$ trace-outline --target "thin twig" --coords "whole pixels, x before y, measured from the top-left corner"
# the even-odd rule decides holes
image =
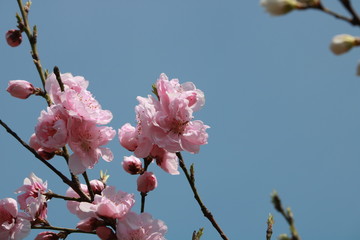
[[[31,226],[31,229],[42,229],[53,230],[66,232],[67,234],[76,233],[82,233],[93,234],[97,234],[94,232],[88,232],[77,229],[64,228],[60,227],[48,226]]]
[[[86,171],[82,174],[87,186],[89,194],[90,194],[91,201],[94,201],[94,193],[91,187],[89,179]]]
[[[180,152],[175,153],[179,159],[179,164],[181,168],[185,174],[188,181],[194,194],[194,197],[198,203],[204,216],[211,222],[213,226],[224,240],[228,240],[227,236],[225,234],[220,227],[214,218],[212,214],[206,207],[203,203],[197,191],[195,184],[194,176],[193,173],[190,175],[187,169],[184,161],[182,156]]]
[[[45,84],[45,80],[46,82],[44,71],[43,71],[38,52],[37,47],[37,30],[36,26],[33,27],[33,31],[32,32],[28,21],[28,11],[25,11],[25,9],[23,5],[22,0],[17,0],[22,17],[22,19],[18,14],[17,16],[19,27],[21,30],[25,32],[28,38],[29,42],[31,46],[31,53],[33,60],[34,63],[39,74],[43,86],[44,96],[46,100],[49,107],[51,104],[51,100],[47,93],[46,95]]]
[[[142,174],[143,174],[147,171],[148,167],[152,162],[153,158],[151,156],[147,156],[149,157],[143,158],[144,162],[144,167],[141,173]],[[145,208],[145,204],[147,193],[140,192],[141,198],[141,213],[143,213]]]
[[[62,199],[68,201],[73,201],[82,202],[83,200],[84,199],[78,198],[70,197],[57,194],[50,191],[43,194],[44,195],[45,195],[47,199],[55,198]]]

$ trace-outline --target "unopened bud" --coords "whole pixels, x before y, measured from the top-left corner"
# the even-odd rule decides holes
[[[331,51],[336,55],[338,55],[343,54],[347,52],[355,46],[360,45],[360,39],[351,35],[345,34],[340,34],[342,35],[337,35],[333,38],[331,43],[330,46]]]
[[[99,180],[98,180],[94,179],[96,180],[91,180],[90,183],[91,189],[93,190],[94,194],[102,195],[101,194],[101,193],[104,189],[105,187],[104,183]]]
[[[125,171],[133,175],[138,174],[141,172],[142,168],[142,164],[141,160],[135,157],[136,156],[132,156],[126,157],[125,155],[124,160],[122,163],[122,165]]]
[[[7,90],[12,96],[17,98],[24,99],[28,98],[30,95],[34,94],[35,90],[34,86],[29,82],[24,80],[11,80],[13,81],[9,81]]]
[[[289,12],[298,7],[299,3],[295,0],[261,0],[260,3],[270,15],[276,16],[283,15]]]
[[[9,46],[14,47],[16,47],[20,45],[22,41],[22,35],[20,30],[13,29],[8,31],[7,30],[6,36],[6,40]]]
[[[137,178],[137,189],[139,192],[146,193],[153,190],[157,187],[157,180],[155,175],[151,172],[145,172]]]

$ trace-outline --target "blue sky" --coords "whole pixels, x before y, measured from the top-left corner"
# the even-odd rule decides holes
[[[70,1],[42,1],[34,0],[30,15],[30,23],[38,25],[39,35],[38,41],[40,57],[44,67],[50,69],[57,64],[61,71],[83,76],[91,82],[89,88],[104,108],[113,111],[114,119],[109,125],[117,129],[127,122],[135,123],[134,107],[137,103],[136,96],[147,96],[151,91],[151,86],[162,72],[183,82],[191,81],[206,94],[206,106],[194,116],[209,125],[209,144],[201,148],[199,155],[183,154],[187,163],[195,163],[196,180],[201,196],[230,239],[265,239],[266,219],[270,212],[274,214],[275,220],[273,240],[279,234],[288,232],[288,228],[281,216],[275,212],[270,202],[270,193],[276,188],[285,204],[293,209],[297,228],[303,239],[359,239],[358,222],[360,211],[359,169],[360,165],[360,79],[354,75],[358,59],[357,49],[341,56],[334,56],[329,50],[329,43],[334,35],[344,33],[358,35],[358,29],[316,11],[293,12],[283,17],[270,17],[259,5],[259,1],[175,0],[146,0]],[[193,230],[205,227],[204,240],[220,239],[200,211],[186,182],[184,174],[172,176],[151,165],[159,181],[159,187],[148,195],[146,208],[154,217],[165,221],[169,229],[167,238],[171,240],[190,239]],[[26,101],[13,98],[5,91],[8,80],[25,79],[40,87],[40,81],[29,54],[29,46],[26,42],[17,48],[10,48],[3,39],[0,43],[0,63],[1,69],[0,118],[7,123],[25,140],[32,134],[41,110],[45,108],[45,101],[33,96]],[[31,172],[48,181],[49,188],[56,193],[64,193],[67,189],[62,182],[4,131],[0,131],[2,172],[0,176],[1,185],[0,198],[15,197],[14,191]],[[89,174],[91,178],[97,178],[100,170],[108,170],[111,176],[108,183],[124,191],[135,193],[137,200],[134,210],[139,212],[139,195],[136,191],[136,177],[126,174],[121,167],[122,158],[131,154],[119,146],[115,138],[108,146],[113,150],[116,159],[111,163],[100,162]],[[64,201],[52,200],[49,204],[49,220],[55,226],[74,227],[78,219],[67,212]],[[3,34],[16,26],[15,14],[18,10],[16,1],[0,1],[0,30]],[[335,1],[324,1],[330,8],[346,14]],[[98,239],[90,236],[71,235],[68,239]],[[50,161],[57,167],[65,169],[61,158]],[[34,238],[38,232],[34,230],[29,239]],[[354,6],[360,9],[360,4],[356,2]]]

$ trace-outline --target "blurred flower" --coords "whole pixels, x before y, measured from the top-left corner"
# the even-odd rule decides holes
[[[21,31],[16,29],[11,29],[13,30],[8,30],[6,34],[6,40],[9,46],[14,47],[16,47],[20,45],[22,41],[22,38]]]
[[[33,85],[29,82],[24,80],[11,80],[13,81],[9,81],[7,91],[14,97],[22,99],[26,99],[35,92],[35,89]]]
[[[283,15],[291,11],[298,6],[298,2],[295,0],[261,0],[260,3],[270,15],[276,16]]]
[[[360,44],[360,39],[356,37],[346,34],[340,34],[342,35],[337,35],[333,38],[331,43],[330,46],[331,51],[336,55],[344,54],[344,53],[348,52],[351,48]]]

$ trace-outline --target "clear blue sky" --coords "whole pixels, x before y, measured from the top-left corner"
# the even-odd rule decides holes
[[[137,103],[136,97],[150,94],[152,84],[162,72],[183,82],[192,81],[204,92],[207,100],[205,107],[194,116],[209,125],[209,143],[196,155],[184,154],[187,164],[195,162],[196,180],[201,196],[231,240],[265,239],[266,219],[270,212],[274,214],[275,220],[273,239],[281,233],[289,233],[283,218],[275,212],[270,202],[270,194],[275,188],[282,198],[284,205],[292,207],[299,232],[303,239],[359,239],[360,195],[360,78],[354,75],[359,56],[357,49],[343,56],[334,56],[327,47],[335,34],[347,33],[357,35],[360,30],[316,11],[294,12],[282,17],[270,17],[259,5],[259,1],[175,0],[42,1],[34,0],[30,16],[30,24],[37,24],[39,32],[39,53],[44,67],[50,69],[56,64],[61,71],[83,76],[90,81],[90,89],[105,109],[111,110],[115,117],[109,125],[117,129],[127,122],[135,123],[134,107]],[[167,239],[172,240],[191,239],[192,231],[205,226],[204,240],[220,239],[200,211],[193,198],[184,175],[172,176],[151,165],[159,181],[159,187],[148,195],[146,208],[154,217],[165,221],[169,228]],[[1,89],[0,98],[0,118],[11,126],[26,141],[32,134],[40,112],[45,106],[43,99],[32,97],[25,101],[10,97],[5,90],[9,80],[25,79],[40,87],[40,82],[29,53],[29,46],[26,42],[17,48],[9,48],[3,38],[0,42]],[[54,175],[4,131],[0,129],[0,143],[2,170],[0,176],[1,185],[0,198],[15,197],[14,191],[31,172],[48,181],[49,188],[56,193],[64,193],[67,188]],[[116,139],[109,144],[115,155],[113,163],[100,162],[93,171],[89,171],[90,178],[97,178],[100,170],[108,169],[111,176],[108,183],[124,191],[135,193],[137,198],[135,211],[139,211],[139,195],[136,191],[136,178],[123,172],[120,162],[129,152],[121,148]],[[64,201],[52,200],[49,204],[49,221],[55,226],[74,227],[78,219],[67,212]],[[16,26],[15,14],[18,10],[16,1],[0,1],[0,30],[2,34]],[[98,239],[83,235],[71,235],[68,239]],[[50,162],[63,169],[64,161],[59,158]],[[333,1],[326,1],[334,9],[346,13]],[[34,231],[29,239],[33,239],[39,231]]]

